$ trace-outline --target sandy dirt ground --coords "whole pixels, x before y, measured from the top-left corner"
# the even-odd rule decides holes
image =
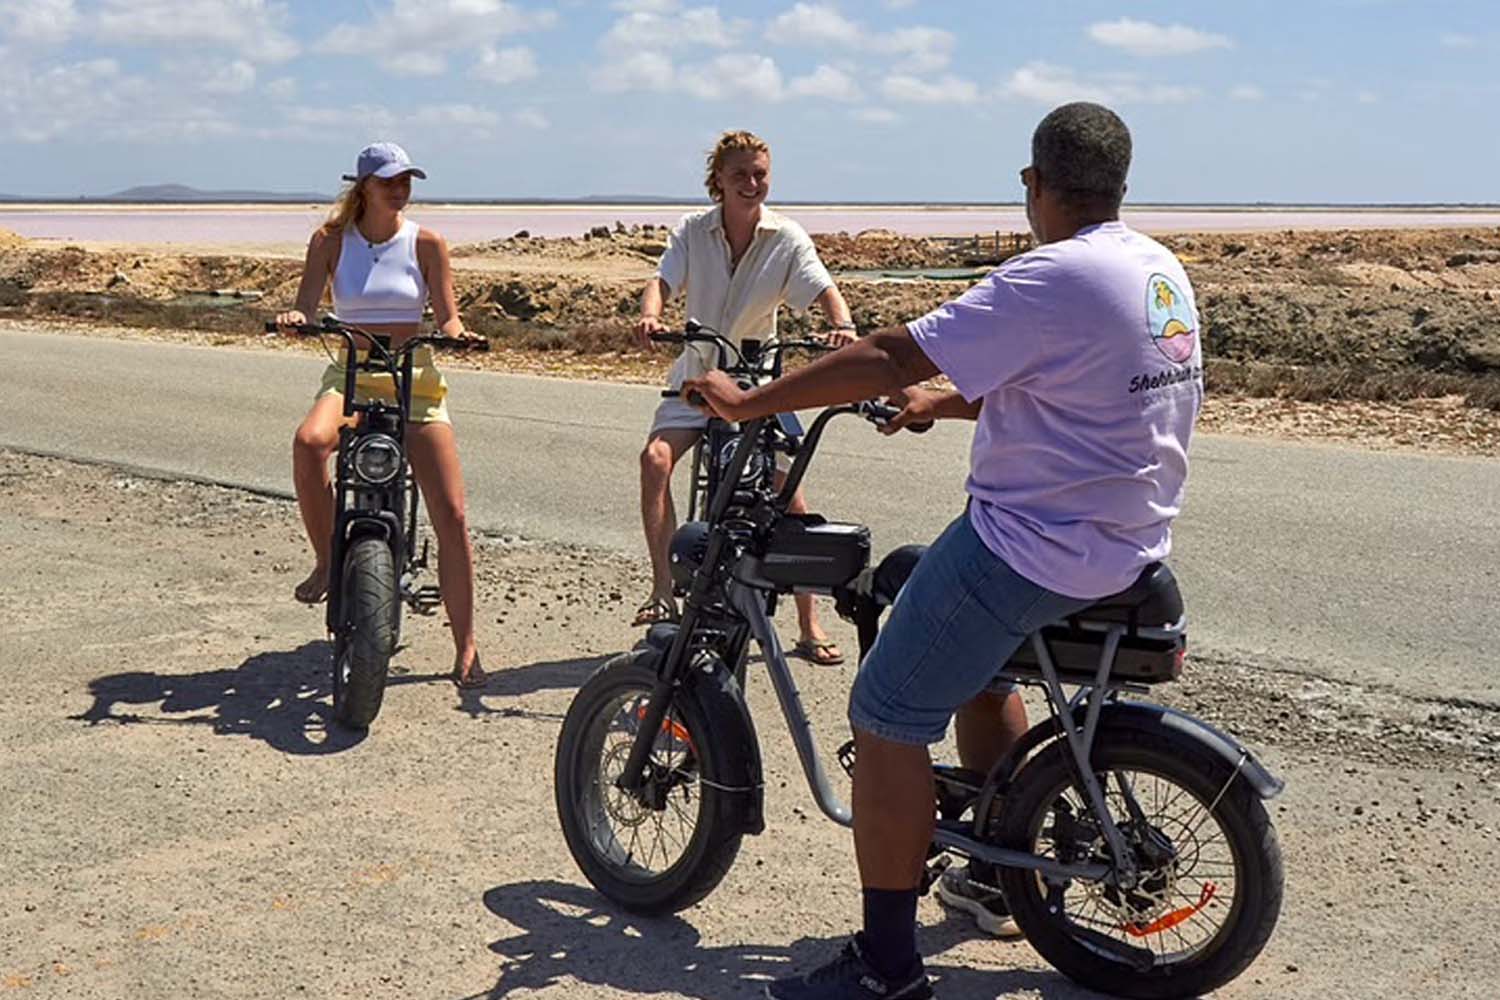
[[[600,551],[483,537],[477,549],[481,645],[494,678],[486,690],[460,694],[443,679],[452,655],[441,617],[411,620],[382,715],[365,738],[329,726],[328,657],[320,613],[289,598],[306,558],[294,507],[286,500],[0,451],[0,549],[8,558],[0,599],[0,994],[22,997],[682,997],[708,999],[759,996],[759,980],[826,957],[858,917],[850,838],[817,814],[763,678],[752,673],[750,696],[767,762],[768,832],[749,840],[716,893],[679,917],[645,921],[614,910],[580,878],[557,831],[550,778],[554,739],[574,689],[605,656],[634,642],[625,615],[645,580],[641,564]],[[1183,682],[1160,694],[1247,739],[1290,784],[1272,807],[1285,858],[1288,892],[1280,926],[1258,963],[1219,996],[1245,998],[1491,997],[1499,964],[1500,714],[1442,698],[1408,699],[1225,657],[1200,636]],[[1078,998],[1086,995],[1043,966],[1028,946],[980,940],[930,898],[921,904],[922,942],[944,998]],[[852,671],[802,665],[797,675],[826,753],[845,738],[842,710]]]

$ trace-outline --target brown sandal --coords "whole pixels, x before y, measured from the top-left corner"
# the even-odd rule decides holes
[[[680,620],[678,610],[674,601],[668,598],[653,597],[639,607],[632,622],[632,627],[645,626],[666,623],[675,623]]]
[[[482,666],[477,653],[466,675],[461,672],[461,667],[456,665],[448,678],[461,690],[471,690],[485,687],[490,678]]]
[[[804,639],[799,639],[794,646],[794,654],[802,657],[817,665],[824,666],[835,666],[843,664],[845,659],[836,642],[829,639],[818,640]]]

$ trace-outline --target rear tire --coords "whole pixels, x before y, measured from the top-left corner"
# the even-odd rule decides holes
[[[1000,883],[1017,924],[1040,955],[1069,978],[1095,991],[1138,1000],[1173,1000],[1212,992],[1240,975],[1262,951],[1278,919],[1283,893],[1283,871],[1277,838],[1263,804],[1246,781],[1193,744],[1159,732],[1118,728],[1100,731],[1092,754],[1099,775],[1130,773],[1151,827],[1175,833],[1171,883],[1176,898],[1165,907],[1183,909],[1207,882],[1224,882],[1232,867],[1233,890],[1226,907],[1222,895],[1177,927],[1153,935],[1162,951],[1184,945],[1171,961],[1143,972],[1084,943],[1050,905],[1046,883],[1034,870],[1002,868]],[[998,804],[997,840],[1005,847],[1035,853],[1043,840],[1042,853],[1057,857],[1058,806],[1074,792],[1071,756],[1066,740],[1055,740],[1022,768],[1004,802]],[[1179,800],[1155,806],[1144,790],[1147,777],[1185,791],[1182,809],[1200,809],[1204,817],[1190,826],[1163,817]],[[1078,907],[1079,916],[1092,912],[1091,922],[1123,935],[1116,905],[1135,894],[1108,889]],[[1227,847],[1228,860],[1206,861],[1208,843],[1196,831],[1215,823]],[[1113,781],[1106,794],[1116,824],[1130,820]],[[1205,930],[1209,924],[1214,932],[1190,949],[1182,931]],[[1150,933],[1126,943],[1153,951]],[[1076,880],[1074,902],[1091,891]],[[1075,811],[1064,822],[1090,817]],[[1065,912],[1075,908],[1065,897]]]
[[[740,793],[725,790],[726,775],[744,771],[728,759],[737,749],[716,738],[689,686],[680,687],[650,760],[684,776],[663,795],[663,808],[653,809],[612,786],[634,737],[629,720],[638,717],[656,682],[655,663],[660,651],[641,649],[612,658],[582,686],[572,702],[559,735],[554,770],[555,801],[566,842],[581,871],[600,892],[630,912],[655,916],[685,909],[708,895],[721,881],[737,855],[744,832],[733,796]],[[657,864],[658,845],[653,836],[666,841]]]
[[[377,716],[382,703],[390,659],[395,649],[399,610],[394,561],[388,544],[380,537],[367,537],[356,540],[345,556],[342,584],[345,631],[335,639],[334,682],[333,686],[334,716],[340,724],[356,729],[366,729]]]

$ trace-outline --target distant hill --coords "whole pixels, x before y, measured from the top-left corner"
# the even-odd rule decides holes
[[[99,197],[88,197],[83,200],[91,200],[115,202],[156,202],[179,203],[202,202],[327,202],[330,197],[327,193],[305,192],[274,192],[254,190],[224,190],[206,191],[179,184],[159,184],[134,187]]]

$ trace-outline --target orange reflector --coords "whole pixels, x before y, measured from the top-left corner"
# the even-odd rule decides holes
[[[696,752],[689,734],[685,727],[668,717],[662,721],[661,732],[668,734],[673,738],[687,745],[691,751]],[[638,707],[636,714],[638,721],[644,720],[647,710],[645,705]]]
[[[1207,906],[1216,892],[1216,885],[1211,882],[1206,882],[1197,905],[1176,910],[1143,927],[1136,924],[1124,924],[1122,930],[1134,937],[1140,938],[1172,928],[1190,919]]]

